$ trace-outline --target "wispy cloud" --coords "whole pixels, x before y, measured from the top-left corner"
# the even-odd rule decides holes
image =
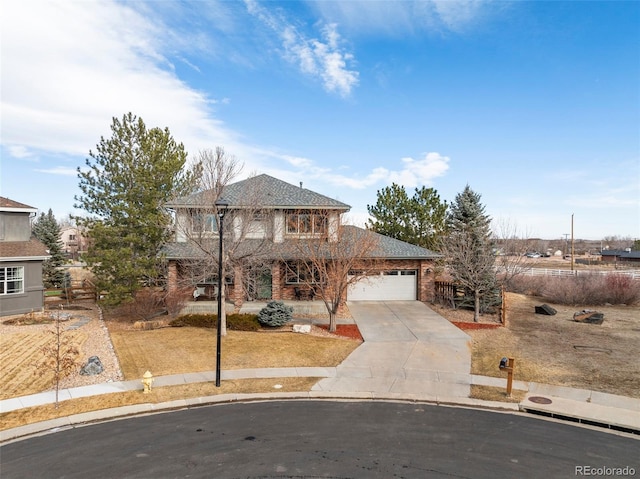
[[[308,2],[309,7],[320,13],[327,23],[336,22],[349,32],[362,35],[379,34],[395,37],[426,31],[434,33],[451,32],[462,33],[485,21],[488,16],[507,7],[501,2],[478,0],[421,0],[400,2],[386,1]]]
[[[60,166],[56,166],[56,167],[44,169],[34,169],[36,172],[49,174],[53,175],[64,176],[73,176],[73,177],[77,176],[77,171],[75,168],[69,167]]]
[[[279,36],[282,42],[283,56],[286,60],[298,66],[302,73],[316,77],[320,80],[327,91],[347,97],[357,85],[359,80],[359,74],[356,70],[350,69],[350,65],[354,63],[354,57],[342,46],[342,40],[335,23],[324,24],[320,29],[320,38],[310,38],[293,24],[282,17],[261,6],[255,0],[247,0],[246,3],[248,11]]]
[[[302,171],[307,177],[321,180],[327,184],[359,190],[380,184],[389,184],[393,182],[411,188],[426,185],[432,185],[435,179],[444,175],[449,168],[449,158],[436,152],[425,153],[423,158],[416,159],[408,157],[401,159],[402,168],[394,170],[382,167],[374,167],[369,172],[353,176],[337,173],[335,169],[331,169],[319,166],[311,159],[286,156],[280,156],[288,163]]]

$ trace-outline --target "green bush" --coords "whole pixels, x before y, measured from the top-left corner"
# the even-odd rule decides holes
[[[271,301],[258,313],[258,320],[260,324],[272,327],[278,327],[284,325],[292,320],[293,307],[285,305],[282,301]]]
[[[185,314],[169,322],[170,327],[184,327],[188,326],[192,327],[213,328],[217,328],[217,314]],[[253,314],[231,314],[226,317],[227,330],[244,331],[256,331],[260,329],[257,315]]]

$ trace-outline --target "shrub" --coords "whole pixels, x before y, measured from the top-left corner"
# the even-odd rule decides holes
[[[282,301],[271,301],[258,313],[258,320],[260,324],[272,327],[278,327],[283,325],[292,320],[293,307],[285,305]]]
[[[168,323],[172,327],[185,327],[189,326],[194,327],[211,328],[215,328],[217,325],[217,315],[213,314],[187,314],[178,317]]]
[[[258,320],[258,316],[254,314],[232,314],[227,316],[226,321],[228,330],[243,331],[258,331],[260,328],[260,324]]]
[[[563,277],[535,276],[537,277],[521,276],[510,282],[509,291],[540,297],[552,303],[568,305],[589,305],[620,304],[634,305],[640,302],[640,282],[633,280],[630,276],[619,274],[611,274],[603,275],[595,273],[592,274],[580,274],[575,276]]]
[[[217,328],[217,314],[185,314],[169,322],[170,327],[186,327]],[[257,315],[253,314],[231,314],[226,317],[227,330],[244,331],[256,331],[260,329]]]

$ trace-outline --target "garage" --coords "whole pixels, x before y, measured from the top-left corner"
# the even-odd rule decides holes
[[[380,274],[368,275],[357,282],[349,286],[347,298],[348,301],[381,301],[404,300],[416,300],[417,296],[417,270],[391,270],[381,272]]]

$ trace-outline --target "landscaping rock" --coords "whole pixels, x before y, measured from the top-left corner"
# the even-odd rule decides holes
[[[80,369],[80,375],[96,375],[100,374],[105,370],[98,356],[93,356],[88,359],[86,364]]]
[[[551,316],[556,315],[557,311],[553,308],[547,305],[548,304],[544,304],[540,306],[535,306],[535,312],[536,314],[549,315]]]
[[[604,320],[604,314],[596,311],[590,310],[582,310],[582,311],[574,313],[573,317],[574,321],[592,324],[602,324]]]
[[[293,332],[300,333],[309,334],[311,331],[311,325],[306,325],[294,324],[293,327]]]

